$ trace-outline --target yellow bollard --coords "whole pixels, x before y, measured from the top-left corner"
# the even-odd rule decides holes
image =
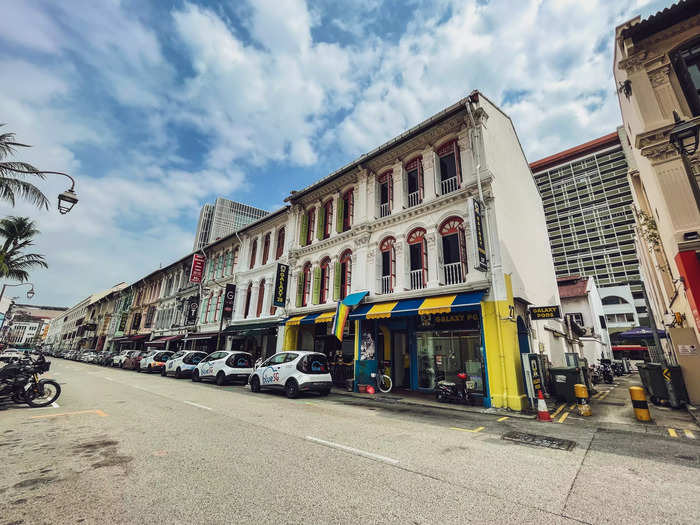
[[[635,414],[637,420],[647,422],[651,421],[651,417],[644,389],[640,387],[633,386],[629,388],[630,395]]]
[[[577,400],[577,404],[578,414],[582,416],[591,416],[592,414],[590,405],[589,400],[589,396],[588,391],[585,385],[581,384],[574,384],[574,393]]]

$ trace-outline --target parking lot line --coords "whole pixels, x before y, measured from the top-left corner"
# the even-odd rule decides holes
[[[344,445],[335,443],[310,436],[306,436],[307,440],[332,448],[336,449],[367,458],[395,465],[399,463],[399,461],[395,459],[383,456],[351,447]]]
[[[571,412],[565,412],[560,418],[558,421],[558,423],[562,423],[566,420],[570,413]]]
[[[554,418],[567,406],[564,404],[563,404],[559,406],[552,415],[551,417]]]
[[[504,421],[510,418],[507,416],[505,416],[500,418],[496,421],[500,422]]]
[[[685,436],[690,439],[695,439],[695,435],[694,434],[691,430],[685,429],[684,432]]]
[[[467,429],[456,427],[450,427],[451,430],[455,430],[473,433],[477,433],[483,430],[486,427],[481,426],[474,429]]]
[[[97,409],[92,410],[87,410],[71,412],[55,414],[50,414],[34,416],[31,416],[32,419],[43,418],[51,418],[65,416],[85,414],[91,413],[96,414],[101,417],[107,417],[107,414],[101,410]]]
[[[668,433],[671,437],[676,438],[678,437],[678,435],[675,429],[671,428],[667,428]]]
[[[213,409],[209,407],[185,400],[184,403],[200,408],[207,410],[212,411]]]
[[[571,406],[570,404],[569,410],[573,410],[576,406],[576,404],[572,404]]]

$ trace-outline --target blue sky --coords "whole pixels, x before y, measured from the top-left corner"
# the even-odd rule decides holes
[[[5,3],[0,21],[0,67],[3,73],[0,101],[0,121],[22,141],[35,146],[20,156],[42,169],[68,172],[77,177],[80,202],[67,217],[21,205],[1,212],[34,216],[42,232],[36,250],[46,255],[51,268],[34,272],[36,303],[68,305],[121,281],[130,282],[190,251],[200,206],[220,195],[271,210],[279,207],[291,190],[305,186],[479,88],[511,116],[530,162],[612,131],[620,122],[612,73],[613,27],[637,15],[647,17],[670,2],[551,1],[351,0],[160,1],[112,0],[23,1]],[[42,185],[52,198],[67,187],[64,179],[52,178]]]

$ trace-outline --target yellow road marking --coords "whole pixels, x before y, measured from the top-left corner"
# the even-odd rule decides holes
[[[555,418],[566,406],[565,404],[561,404],[552,415],[551,417]]]
[[[565,412],[560,418],[558,421],[558,423],[563,423],[566,419],[569,416],[570,412]]]
[[[316,406],[316,403],[309,402],[305,402],[306,405]]]
[[[672,428],[667,428],[668,433],[671,437],[676,438],[678,437],[676,430]]]
[[[695,439],[695,437],[694,433],[690,430],[685,429],[684,432],[685,436],[690,439]]]
[[[474,429],[467,429],[455,427],[450,427],[451,430],[455,430],[467,432],[476,433],[481,431],[486,427],[481,426]]]
[[[87,410],[71,412],[55,414],[40,415],[36,416],[31,416],[32,419],[41,418],[51,418],[63,416],[77,415],[82,414],[86,414],[90,413],[95,414],[101,417],[107,417],[108,415],[101,410],[97,409],[95,410]]]
[[[603,393],[602,394],[599,399],[604,399],[610,392],[611,391],[606,391]]]
[[[569,410],[573,410],[576,406],[575,402],[574,404],[572,404],[569,408]]]
[[[504,421],[510,418],[507,416],[505,416],[500,418],[496,421],[500,422]]]
[[[603,392],[601,392],[603,391],[599,392],[593,396],[592,395],[592,399],[597,399],[601,396]]]

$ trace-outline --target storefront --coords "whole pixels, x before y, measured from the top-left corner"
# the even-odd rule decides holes
[[[275,354],[277,350],[278,333],[280,325],[278,321],[259,323],[249,323],[229,326],[222,333],[222,337],[227,337],[230,350],[247,352],[253,355],[254,362],[260,359],[265,359]]]
[[[184,346],[182,349],[196,351],[201,351],[208,354],[216,351],[218,332],[203,332],[201,333],[196,333],[190,334],[183,338]],[[223,342],[223,335],[222,340]]]
[[[118,352],[129,350],[143,350],[144,346],[144,340],[149,336],[145,335],[135,335],[133,336],[125,336],[112,339],[112,343],[114,343],[114,348]]]
[[[176,352],[184,348],[184,342],[185,334],[167,336],[152,340],[146,343],[147,348],[155,350],[166,350]]]

